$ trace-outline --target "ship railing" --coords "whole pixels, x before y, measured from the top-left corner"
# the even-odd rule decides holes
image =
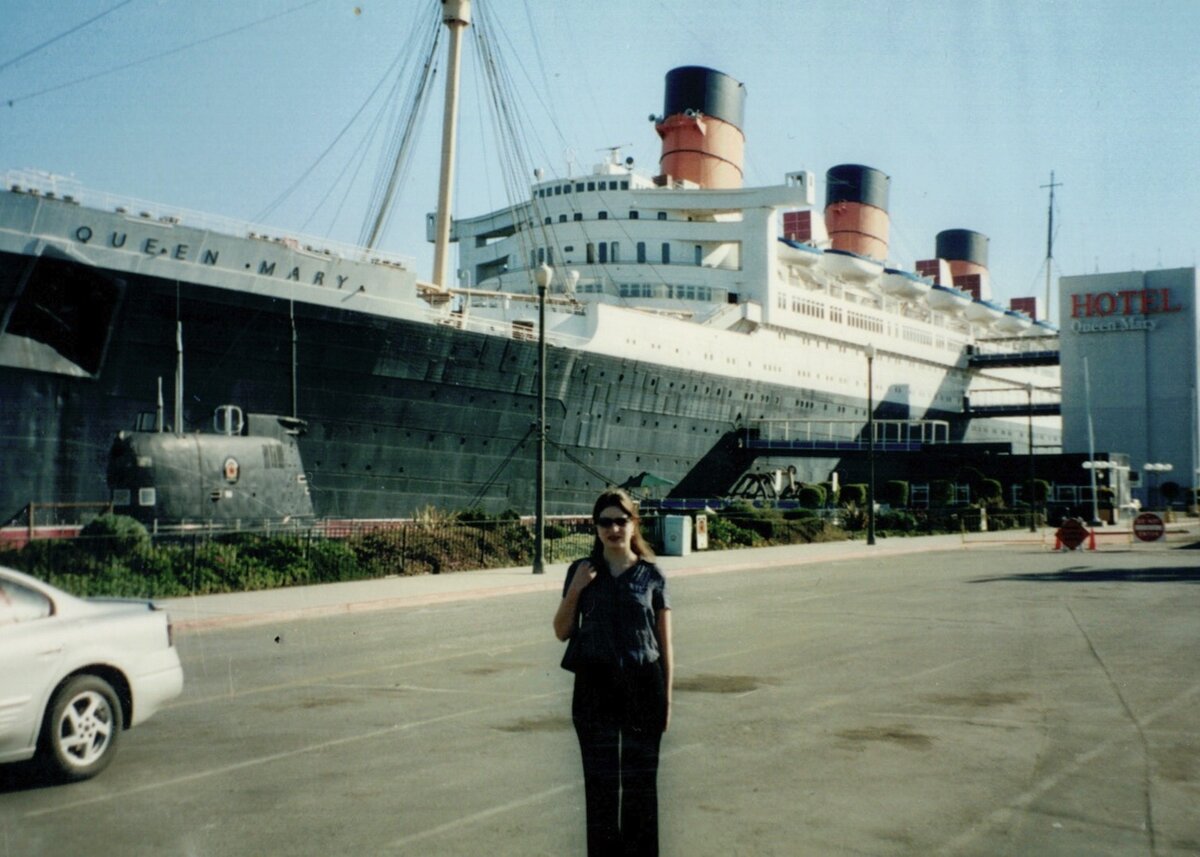
[[[982,355],[993,354],[1029,354],[1042,352],[1053,353],[1059,351],[1060,339],[1057,334],[1040,334],[1034,335],[991,337],[977,339],[974,346],[975,352]]]
[[[319,256],[361,261],[415,270],[415,261],[413,257],[367,249],[350,243],[331,241],[322,237],[284,231],[258,223],[85,188],[75,179],[37,171],[10,170],[0,174],[0,187],[14,191],[115,212],[126,217],[173,225],[183,225],[234,237],[244,237],[282,245]]]
[[[760,442],[779,443],[816,443],[845,442],[867,445],[867,425],[862,419],[824,419],[773,419],[752,421],[746,426],[747,438]],[[875,419],[873,424],[875,443],[932,444],[949,443],[949,422],[944,420],[918,419]]]
[[[109,501],[94,502],[30,503],[24,507],[0,529],[0,546],[17,549],[34,540],[76,537],[87,522],[100,515],[113,513],[113,504]]]
[[[1061,385],[1032,385],[1028,392],[1023,385],[1011,385],[1000,387],[973,387],[968,389],[965,398],[969,400],[971,408],[1008,406],[1019,408],[1023,411],[1031,404],[1035,410],[1048,406],[1061,404]]]

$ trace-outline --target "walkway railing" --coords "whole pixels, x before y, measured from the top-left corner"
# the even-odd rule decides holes
[[[864,449],[869,445],[868,425],[861,419],[778,419],[751,421],[744,430],[747,448],[783,449],[787,448]],[[873,421],[874,442],[881,447],[917,447],[927,444],[944,444],[950,442],[948,420],[882,419]]]

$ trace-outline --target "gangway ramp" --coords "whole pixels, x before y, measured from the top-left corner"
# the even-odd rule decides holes
[[[950,444],[950,423],[944,420],[900,419],[873,420],[870,427],[860,419],[775,419],[753,421],[743,429],[743,443],[745,448],[760,454],[766,453],[782,455],[823,455],[831,453],[864,452],[871,447],[871,430],[874,434],[875,452],[919,452],[930,444]]]
[[[1059,337],[1055,334],[1037,336],[1006,337],[980,340],[970,348],[968,355],[968,365],[975,369],[1007,367],[1055,366],[1060,365]]]

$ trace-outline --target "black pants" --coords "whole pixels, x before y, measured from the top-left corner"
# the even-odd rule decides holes
[[[657,769],[666,710],[665,683],[660,663],[620,669],[588,669],[576,673],[572,710],[574,724],[580,743],[584,775],[589,857],[658,857]]]

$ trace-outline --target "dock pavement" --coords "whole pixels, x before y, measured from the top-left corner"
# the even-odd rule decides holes
[[[543,574],[533,574],[530,566],[486,569],[410,576],[400,575],[371,579],[235,593],[186,596],[156,601],[171,614],[176,631],[192,633],[227,627],[302,620],[334,615],[397,609],[561,589],[569,562],[546,563]],[[1042,528],[1033,534],[1026,529],[907,537],[879,537],[869,546],[862,535],[850,540],[754,548],[694,551],[684,556],[659,556],[657,561],[669,578],[816,564],[877,557],[881,558],[910,554],[1039,547],[1050,552],[1057,549],[1054,528]],[[1163,540],[1147,544],[1135,540],[1128,525],[1095,528],[1095,547],[1081,546],[1078,552],[1164,548],[1200,539],[1200,520],[1180,517],[1168,525]]]

